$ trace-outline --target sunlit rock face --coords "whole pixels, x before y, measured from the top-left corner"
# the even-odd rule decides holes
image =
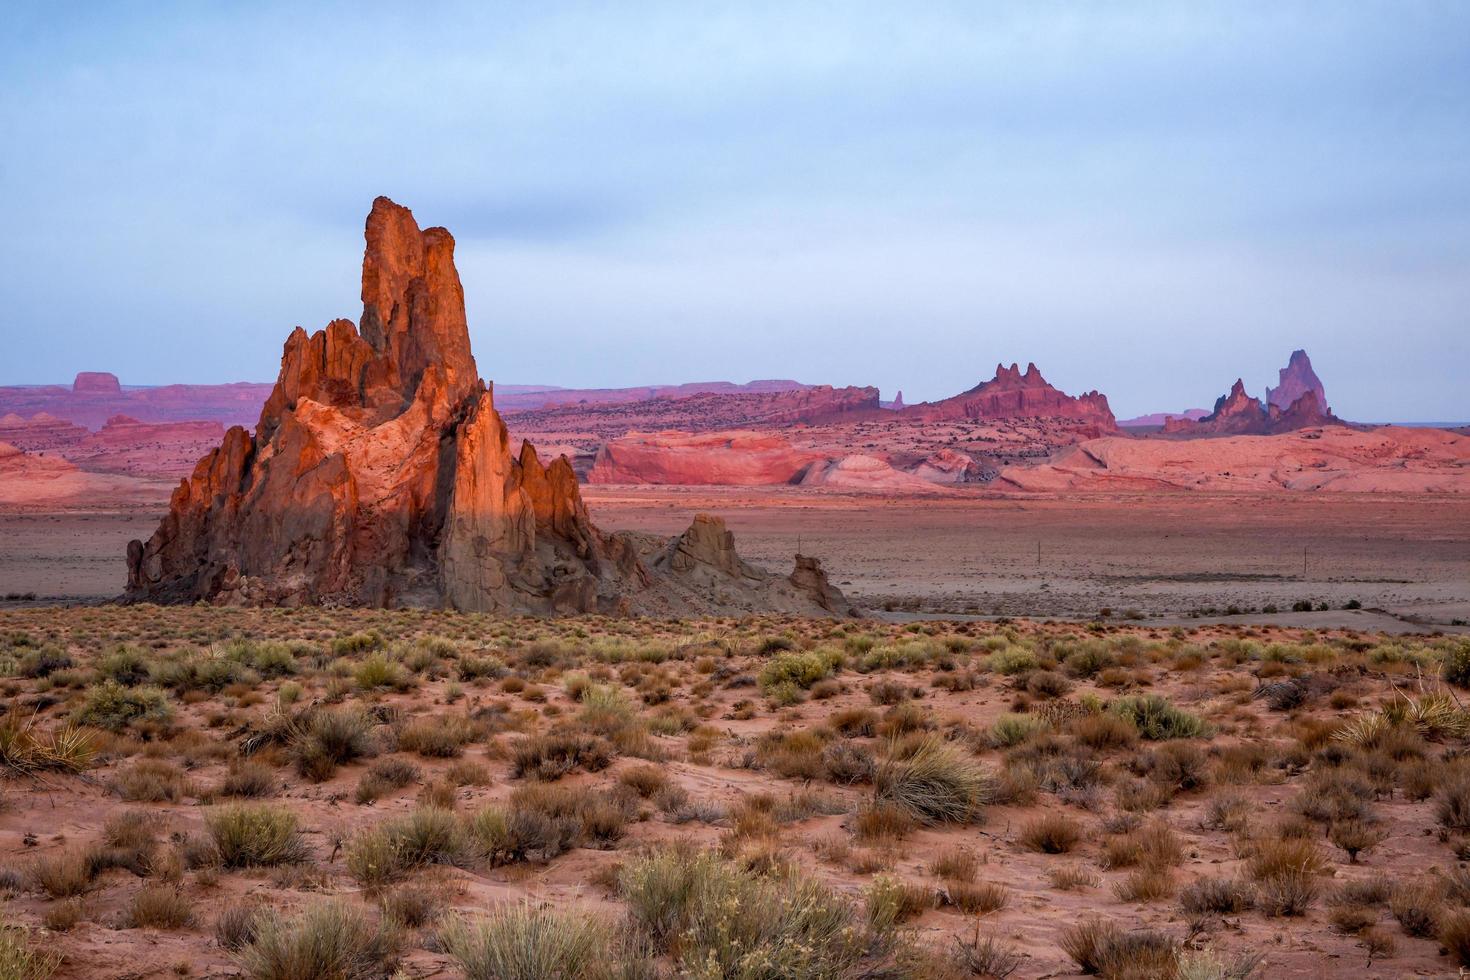
[[[544,465],[528,442],[513,454],[506,429],[471,354],[462,287],[454,264],[454,238],[443,228],[420,230],[410,211],[380,196],[367,217],[360,326],[341,318],[312,335],[297,327],[285,342],[280,373],[253,433],[235,425],[173,493],[168,514],[148,542],[129,542],[127,597],[136,601],[449,607],[489,612],[693,612],[748,609],[811,612],[846,611],[846,604],[806,559],[786,578],[710,553],[719,564],[705,570],[697,548],[691,561],[650,567],[671,545],[648,535],[603,534],[590,523],[571,465],[563,456]]]

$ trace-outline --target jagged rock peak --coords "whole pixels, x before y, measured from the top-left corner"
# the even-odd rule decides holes
[[[1288,409],[1304,395],[1310,392],[1315,396],[1317,410],[1330,415],[1323,385],[1313,368],[1309,357],[1304,349],[1296,349],[1290,356],[1287,366],[1278,371],[1278,387],[1267,389],[1267,403],[1284,411]]]
[[[806,573],[795,581],[740,562],[727,532],[695,522],[677,568],[649,569],[675,545],[646,535],[606,534],[591,524],[570,463],[564,455],[544,466],[529,442],[512,456],[507,431],[470,353],[462,290],[453,260],[453,238],[441,227],[421,232],[407,209],[379,197],[366,220],[362,331],[342,318],[311,335],[296,327],[285,343],[280,374],[253,434],[234,426],[174,492],[168,512],[149,541],[128,543],[127,600],[291,605],[442,606],[482,612],[703,614],[730,611],[828,612],[833,599]]]

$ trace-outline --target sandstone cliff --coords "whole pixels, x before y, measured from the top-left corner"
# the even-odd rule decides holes
[[[506,428],[471,356],[462,289],[453,261],[454,239],[443,227],[421,231],[408,210],[380,197],[367,218],[360,328],[341,318],[311,336],[298,327],[285,342],[281,371],[253,432],[234,426],[174,492],[168,513],[151,539],[128,546],[127,598],[138,601],[451,607],[492,612],[637,612],[682,614],[731,610],[832,612],[832,591],[804,558],[787,578],[742,564],[731,568],[722,548],[688,551],[694,558],[715,560],[722,567],[716,578],[700,563],[662,561],[668,544],[645,535],[605,534],[591,524],[566,457],[543,465],[528,443],[513,456]],[[717,518],[700,518],[701,533],[725,532]]]

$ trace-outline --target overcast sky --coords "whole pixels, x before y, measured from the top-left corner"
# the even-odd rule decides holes
[[[1119,415],[1207,405],[1239,375],[1259,395],[1295,346],[1308,349],[1338,413],[1362,421],[1470,418],[1470,2],[911,3],[423,4],[6,4],[0,7],[0,193],[0,384],[66,381],[78,370],[114,370],[127,384],[273,379],[288,329],[358,314],[362,224],[373,197],[384,193],[455,234],[479,367],[499,382],[591,386],[776,377],[903,390],[907,401],[946,396],[990,376],[997,361],[1034,361],[1060,388],[1104,390]]]

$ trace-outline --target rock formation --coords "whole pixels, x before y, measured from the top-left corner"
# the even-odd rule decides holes
[[[1291,354],[1287,366],[1278,371],[1279,381],[1277,387],[1267,389],[1267,403],[1283,411],[1290,410],[1307,392],[1314,394],[1319,411],[1327,416],[1331,414],[1322,383],[1313,370],[1310,359],[1304,350],[1298,349]]]
[[[813,462],[826,459],[821,453],[798,450],[779,435],[737,430],[718,433],[688,433],[680,432],[636,433],[604,443],[599,449],[588,478],[590,484],[614,484],[733,485],[738,487],[795,483]]]
[[[830,586],[815,587],[811,562],[800,561],[792,579],[732,561],[728,535],[713,550],[706,539],[724,528],[717,518],[699,518],[690,532],[699,539],[670,558],[666,542],[643,534],[605,534],[592,525],[565,456],[543,465],[528,443],[512,456],[508,433],[471,355],[461,284],[453,260],[454,239],[443,227],[420,231],[409,210],[379,197],[367,219],[360,328],[341,318],[311,336],[298,327],[285,342],[281,371],[253,433],[234,426],[174,492],[168,513],[149,541],[129,543],[127,597],[136,601],[449,607],[486,612],[580,612],[684,614],[742,609],[824,613],[832,603]]]
[[[1386,426],[1364,431],[1344,426],[1328,426],[1265,436],[1251,435],[1189,441],[1111,437],[1092,440],[1066,448],[1041,465],[1004,467],[996,483],[999,488],[1051,493],[1074,491],[1102,492],[1178,490],[1246,492],[1287,491],[1445,493],[1470,494],[1470,438],[1442,430]]]
[[[121,394],[120,382],[116,375],[108,372],[80,372],[75,377],[72,387],[73,393],[98,394]]]
[[[903,416],[928,421],[997,419],[1042,417],[1072,419],[1094,424],[1099,432],[1110,432],[1116,429],[1115,419],[1105,396],[1094,390],[1072,398],[1048,383],[1033,363],[1028,365],[1024,375],[1015,363],[1008,368],[997,364],[995,377],[963,393],[941,401],[910,406],[902,410]]]
[[[1228,394],[1217,399],[1213,412],[1199,419],[1171,418],[1165,421],[1163,431],[1168,434],[1183,435],[1260,435],[1280,433],[1315,426],[1334,424],[1341,422],[1323,408],[1315,391],[1309,389],[1283,410],[1274,404],[1265,403],[1247,394],[1242,380],[1237,379]]]

